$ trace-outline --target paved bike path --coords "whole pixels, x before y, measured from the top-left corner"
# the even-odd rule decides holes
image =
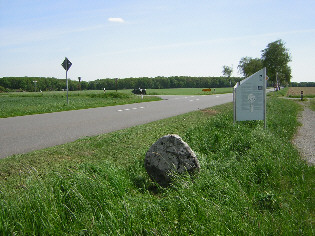
[[[92,136],[122,129],[186,113],[192,111],[226,103],[232,101],[233,94],[221,94],[217,95],[197,96],[160,96],[165,100],[159,101],[97,108],[43,114],[6,118],[0,118],[0,159],[14,154],[24,153],[74,141],[85,136]]]

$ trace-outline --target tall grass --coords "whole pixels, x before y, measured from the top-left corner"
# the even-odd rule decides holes
[[[307,166],[300,158],[297,151],[290,142],[298,125],[296,118],[300,108],[295,102],[274,98],[268,98],[268,130],[264,130],[264,122],[239,122],[233,126],[232,104],[221,106],[214,109],[195,112],[108,134],[79,140],[76,142],[23,155],[18,155],[0,161],[0,234],[7,235],[15,234],[30,235],[34,234],[65,235],[97,235],[101,234],[114,235],[307,235],[313,235],[314,199],[314,167]],[[192,180],[189,176],[178,176],[170,188],[161,188],[150,180],[144,169],[143,160],[146,152],[156,139],[168,133],[177,133],[188,143],[197,154],[201,167],[199,175]]]

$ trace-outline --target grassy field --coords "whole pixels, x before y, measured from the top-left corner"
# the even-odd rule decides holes
[[[290,142],[298,127],[297,115],[301,108],[293,101],[269,97],[267,107],[267,130],[263,130],[264,122],[240,122],[233,125],[232,103],[167,119],[107,134],[81,139],[75,142],[22,155],[18,155],[0,160],[0,235],[140,235],[314,235],[314,167],[307,166],[300,158],[298,152]],[[151,181],[145,171],[143,161],[147,150],[159,137],[171,133],[179,134],[197,154],[201,167],[199,175],[193,181],[187,176],[177,177],[171,188],[161,188]]]
[[[177,88],[175,89],[147,89],[147,94],[152,95],[205,95],[218,94],[231,93],[233,92],[233,88],[211,88],[211,91],[209,92],[204,92],[203,93],[202,88]]]
[[[133,95],[129,89],[129,93],[123,92],[125,93],[119,92],[109,91],[105,93],[102,91],[91,91],[69,92],[69,106],[67,103],[66,92],[50,92],[36,93],[32,92],[14,93],[0,93],[0,118],[46,113],[82,109],[100,107],[110,106],[143,102],[161,100],[157,97],[145,96],[142,100],[140,96]]]
[[[207,92],[201,91],[204,89],[202,88],[172,88],[168,89],[146,89],[147,95],[205,95],[220,94],[231,93],[233,92],[233,88],[211,88],[211,90],[210,92],[206,91]],[[119,92],[127,93],[127,94],[131,93],[131,90],[129,89],[125,89],[127,90],[119,90]],[[113,90],[109,90],[109,91],[114,92]]]

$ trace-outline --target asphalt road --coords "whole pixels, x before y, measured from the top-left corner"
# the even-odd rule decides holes
[[[160,96],[164,99],[163,101],[149,102],[134,104],[70,111],[42,114],[8,118],[0,118],[0,159],[11,155],[24,153],[74,141],[85,136],[92,136],[143,124],[192,111],[230,102],[232,102],[233,94],[220,94],[218,95],[196,96]]]

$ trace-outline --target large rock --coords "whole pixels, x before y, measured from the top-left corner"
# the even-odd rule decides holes
[[[145,161],[145,167],[151,179],[155,181],[164,187],[168,186],[172,180],[172,173],[178,173],[180,174],[188,171],[190,174],[200,170],[200,166],[198,160],[195,154],[191,148],[177,135],[173,134],[171,135],[167,135],[157,140],[150,148],[146,154]]]

